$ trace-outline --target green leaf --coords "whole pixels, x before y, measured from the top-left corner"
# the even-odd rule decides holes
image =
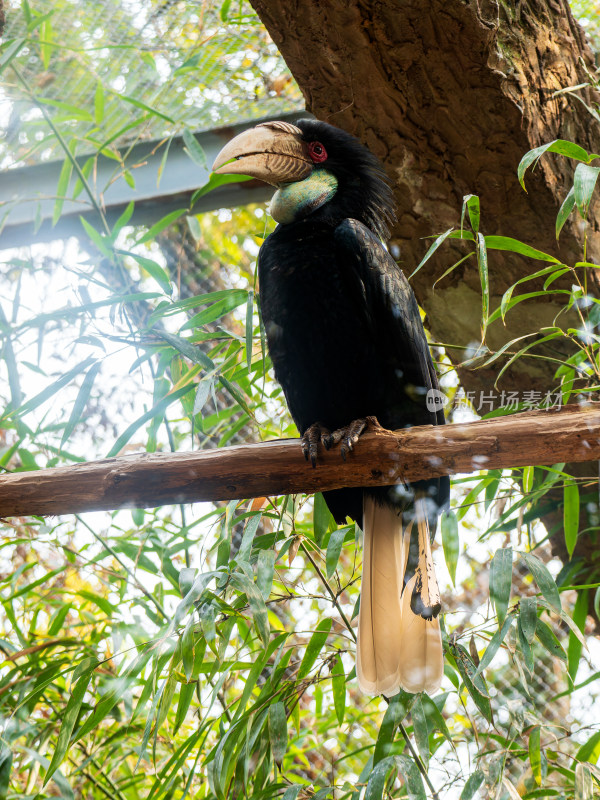
[[[483,782],[484,780],[484,775],[481,770],[477,770],[470,775],[465,784],[461,793],[460,800],[471,800]]]
[[[524,559],[538,586],[543,596],[551,606],[558,611],[562,611],[559,592],[555,582],[547,568],[538,558],[531,553],[522,552],[520,555]]]
[[[168,214],[156,223],[144,234],[135,242],[138,245],[145,243],[154,239],[158,234],[171,225],[178,219],[187,212],[187,209],[178,209]]]
[[[524,636],[530,645],[534,639],[538,621],[537,614],[537,601],[535,597],[522,597],[519,604],[519,623]]]
[[[458,521],[454,512],[450,510],[441,515],[441,530],[443,550],[446,564],[452,581],[454,586],[456,585],[456,572],[459,552],[460,548],[458,526]]]
[[[575,762],[587,762],[596,764],[600,755],[600,731],[595,731],[590,737],[579,749],[575,756]]]
[[[414,271],[413,271],[409,277],[410,280],[421,268],[429,259],[441,245],[450,235],[454,229],[450,228],[442,234],[436,238],[432,245],[430,246],[425,255]]]
[[[119,232],[127,225],[131,218],[135,207],[134,201],[130,201],[113,226],[111,233],[111,240],[114,242]]]
[[[99,662],[94,660],[94,663],[88,667],[84,673],[78,680],[73,689],[65,710],[62,716],[62,722],[54,752],[44,780],[44,785],[48,781],[60,764],[66,754],[75,725],[77,721],[82,703],[93,673]]]
[[[476,195],[470,194],[463,197],[463,203],[461,215],[461,229],[462,231],[465,212],[467,209],[469,216],[470,224],[473,231],[475,233],[479,232],[480,214],[480,204],[479,197]]]
[[[583,645],[580,639],[576,635],[574,631],[569,632],[569,639],[567,651],[568,656],[567,661],[570,685],[574,685],[580,664]],[[584,632],[588,609],[588,604],[589,590],[585,589],[578,592],[572,618],[579,631]]]
[[[404,755],[393,757],[405,781],[404,786],[408,800],[427,800],[427,799],[420,772],[414,760]]]
[[[557,258],[534,248],[510,237],[492,235],[484,237],[487,249],[505,251],[518,253],[524,256],[539,260],[549,261],[557,264],[561,263]]]
[[[274,576],[275,552],[272,550],[261,550],[258,555],[256,584],[264,599],[268,600],[271,592]]]
[[[565,542],[569,558],[571,559],[577,543],[579,528],[580,505],[579,490],[578,485],[572,477],[564,481],[564,498],[563,513]]]
[[[332,689],[334,704],[336,715],[339,725],[343,724],[345,714],[346,702],[346,679],[341,656],[337,656],[331,671],[332,681]]]
[[[531,492],[532,490],[535,470],[533,466],[523,467],[523,491],[527,494]]]
[[[94,363],[95,359],[89,356],[88,358],[80,362],[67,372],[62,375],[56,380],[32,398],[24,403],[16,412],[19,417],[23,416],[41,405],[54,395],[61,389],[73,380],[74,377],[83,372]]]
[[[183,139],[185,146],[185,150],[191,159],[195,164],[203,169],[208,170],[208,168],[204,151],[194,135],[189,128],[185,127],[183,131]]]
[[[0,800],[6,800],[9,788],[11,768],[12,768],[13,756],[11,749],[4,743],[0,743]]]
[[[334,530],[336,526],[332,515],[327,506],[327,505],[321,492],[314,495],[313,518],[313,528],[315,541],[319,547],[322,543],[326,533],[330,530]]]
[[[170,405],[180,399],[188,392],[195,388],[195,384],[191,383],[167,395],[158,402],[155,405],[127,427],[125,431],[118,437],[106,457],[111,458],[117,455],[121,450],[129,441],[135,432],[147,422],[162,415]]]
[[[369,776],[363,800],[382,800],[385,786],[387,779],[391,772],[395,767],[394,758],[391,756],[384,759],[375,765]]]
[[[164,330],[160,330],[158,333],[164,340],[179,352],[194,363],[198,364],[204,367],[208,370],[215,370],[215,364],[201,349],[193,344],[187,339],[177,335],[171,334]],[[192,388],[193,384],[189,387]]]
[[[244,290],[231,290],[226,296],[214,303],[209,305],[202,311],[192,316],[181,328],[182,331],[192,328],[197,328],[212,322],[220,318],[247,301],[247,292]]]
[[[170,295],[173,290],[167,273],[164,268],[160,266],[157,262],[133,252],[129,252],[128,255],[136,261],[150,277],[154,279],[165,293]]]
[[[529,742],[528,746],[530,763],[533,775],[538,785],[541,785],[542,775],[542,766],[540,742],[541,736],[541,730],[539,725],[531,729],[529,736]]]
[[[429,734],[427,722],[423,707],[421,695],[417,694],[411,710],[411,717],[414,736],[420,756],[426,767],[428,767],[430,758],[429,739]]]
[[[490,724],[493,724],[493,717],[489,694],[486,684],[466,650],[460,645],[455,645],[450,649],[455,658],[456,665],[465,686],[476,706]]]
[[[373,764],[375,765],[390,754],[396,731],[398,727],[408,714],[417,696],[401,690],[391,698],[380,727],[375,747],[373,758]]]
[[[223,185],[234,183],[244,182],[253,179],[249,176],[231,174],[227,174],[221,175],[212,173],[207,183],[195,192],[192,196],[190,203],[190,207],[192,209],[196,201],[206,194]]]
[[[231,575],[231,582],[234,587],[246,595],[252,615],[256,629],[264,645],[268,645],[269,641],[270,633],[268,621],[267,609],[262,595],[257,586],[244,575],[240,573],[235,573]]]
[[[210,379],[203,379],[198,383],[198,387],[195,396],[192,414],[195,416],[201,412],[209,397],[215,383]]]
[[[272,754],[275,762],[281,766],[287,747],[287,722],[284,702],[278,701],[269,706],[268,718],[269,734]]]
[[[511,613],[506,616],[502,625],[490,640],[477,669],[477,672],[480,673],[489,666],[505,638],[515,618],[513,613]]]
[[[575,203],[582,217],[586,217],[600,171],[600,167],[594,167],[581,163],[575,169],[573,186]]]
[[[330,536],[327,547],[326,556],[326,573],[328,578],[331,578],[337,567],[342,548],[347,531],[345,527],[333,531]]]
[[[163,291],[167,294],[171,294],[173,290],[172,286],[166,271],[158,264],[150,258],[146,258],[145,256],[141,256],[137,253],[130,253],[127,254],[136,261],[158,284]]]
[[[307,676],[326,643],[332,625],[332,621],[329,617],[319,622],[314,633],[308,643],[298,673],[298,681]]]
[[[76,424],[82,420],[84,410],[88,402],[95,379],[101,367],[101,362],[94,363],[86,374],[79,391],[61,440],[61,448],[69,438]]]
[[[572,187],[566,196],[559,210],[556,220],[556,237],[557,241],[564,225],[572,212],[575,205],[575,198],[574,187]]]
[[[253,317],[254,293],[251,289],[248,293],[246,308],[245,344],[246,348],[246,360],[248,371],[250,374],[252,363],[253,337]]]
[[[59,177],[56,193],[57,196],[54,205],[52,224],[54,227],[60,218],[65,200],[67,196],[68,188],[73,169],[73,162],[67,157],[63,163]]]
[[[104,118],[105,99],[102,81],[98,80],[96,86],[94,104],[94,111],[95,121],[97,125],[101,124]]]
[[[173,125],[177,124],[172,118],[152,107],[133,97],[115,92],[116,96],[128,103],[147,112],[153,116],[163,119]]]
[[[525,173],[529,166],[535,164],[544,153],[549,152],[557,153],[587,163],[595,156],[589,154],[585,149],[569,141],[557,139],[536,148],[530,151],[523,156],[517,170],[518,178],[523,188],[525,189],[524,178]]]
[[[567,660],[567,656],[560,642],[550,627],[542,620],[538,619],[536,630],[536,637],[550,654],[566,662]]]
[[[593,800],[594,796],[594,781],[592,777],[591,771],[588,765],[584,763],[578,763],[575,768],[575,779],[574,790],[575,788],[574,800]]]
[[[502,625],[507,612],[511,589],[512,579],[512,566],[513,552],[511,547],[496,550],[491,563],[489,582],[490,598],[495,607],[499,625]]]
[[[258,527],[260,524],[262,516],[262,511],[249,518],[246,524],[239,549],[235,560],[250,562],[251,549]]]

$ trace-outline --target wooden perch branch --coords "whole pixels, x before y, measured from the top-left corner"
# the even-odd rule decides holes
[[[485,468],[503,468],[562,462],[580,462],[600,459],[600,407],[530,412],[483,421],[439,427],[426,426],[393,432],[376,429],[365,433],[354,452],[343,463],[338,448],[320,452],[315,470],[303,458],[298,440],[282,440],[188,453],[129,455],[63,467],[9,474],[0,477],[0,517],[63,514],[128,507],[155,507],[160,505],[212,500],[216,501],[301,492],[317,492],[347,486],[370,486],[391,484],[444,474],[469,473]]]

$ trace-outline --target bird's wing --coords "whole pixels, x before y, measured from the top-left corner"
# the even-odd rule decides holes
[[[335,231],[336,242],[352,260],[359,273],[364,286],[367,301],[377,326],[378,337],[383,341],[397,343],[398,351],[402,353],[401,360],[403,365],[410,365],[419,376],[425,390],[439,389],[437,376],[431,357],[422,324],[419,309],[413,292],[405,276],[378,238],[362,223],[353,219],[347,219],[338,225]],[[423,425],[427,421],[431,424],[444,424],[443,407],[435,411],[429,411],[429,420],[423,419]],[[424,414],[425,410],[425,398],[423,398]]]

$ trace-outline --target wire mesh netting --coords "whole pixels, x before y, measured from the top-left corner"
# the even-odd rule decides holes
[[[61,125],[61,130],[72,135],[77,153],[86,153],[111,144],[122,145],[141,138],[154,139],[180,132],[185,126],[193,130],[204,130],[302,108],[301,97],[280,55],[251,7],[245,3],[173,2],[118,0],[52,2],[48,0],[19,4],[12,0],[8,5],[4,41],[19,48],[18,57],[4,73],[0,93],[0,165],[4,168],[61,156],[40,106]]]

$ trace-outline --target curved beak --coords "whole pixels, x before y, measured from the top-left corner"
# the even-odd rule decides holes
[[[308,154],[307,148],[301,137],[302,133],[300,129],[288,122],[276,121],[261,124],[240,134],[230,141],[219,153],[212,167],[213,172],[220,174],[241,174],[253,177],[275,186],[301,180],[307,177],[312,170],[313,164]]]

